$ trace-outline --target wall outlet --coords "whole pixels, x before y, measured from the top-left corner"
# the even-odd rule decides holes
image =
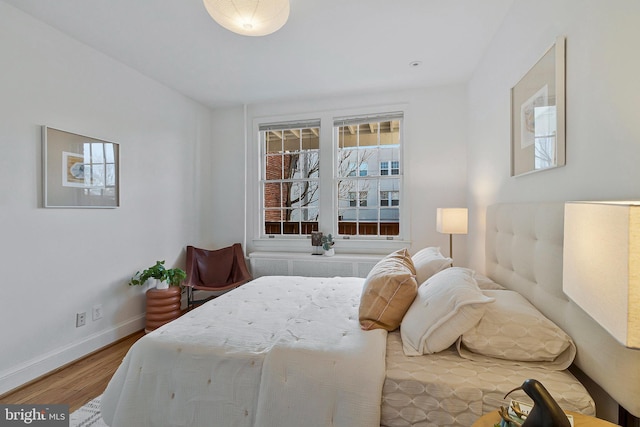
[[[85,325],[86,323],[86,312],[76,313],[76,327],[80,327]]]
[[[92,307],[92,320],[95,321],[102,318],[103,316],[102,304],[97,304]]]

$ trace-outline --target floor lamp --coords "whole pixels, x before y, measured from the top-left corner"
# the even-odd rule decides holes
[[[452,237],[453,234],[468,234],[468,208],[437,208],[437,231],[444,234],[449,234],[450,258],[453,258]]]

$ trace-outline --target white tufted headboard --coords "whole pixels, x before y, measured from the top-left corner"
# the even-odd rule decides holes
[[[576,365],[631,414],[640,417],[640,351],[628,349],[621,345],[598,324],[566,296],[562,290],[562,276],[564,203],[545,203],[501,204],[489,206],[487,211],[486,248],[486,275],[501,284],[522,294],[542,312],[572,337],[577,347]]]

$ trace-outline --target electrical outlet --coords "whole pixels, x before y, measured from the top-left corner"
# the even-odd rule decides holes
[[[86,312],[81,312],[83,313],[77,313],[76,316],[76,327],[80,327],[85,325],[86,323]]]
[[[102,306],[101,304],[97,304],[92,307],[92,320],[95,321],[102,318],[103,315]]]

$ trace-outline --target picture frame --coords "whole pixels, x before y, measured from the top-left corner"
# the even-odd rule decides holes
[[[43,208],[115,208],[119,206],[119,189],[120,149],[119,144],[61,130],[46,126],[42,126]]]
[[[311,244],[313,248],[312,256],[313,255],[322,255],[322,244],[323,246],[322,239],[323,233],[319,231],[312,231],[311,234]]]
[[[565,55],[565,37],[558,37],[555,42],[511,90],[511,177],[551,169],[565,165]]]

